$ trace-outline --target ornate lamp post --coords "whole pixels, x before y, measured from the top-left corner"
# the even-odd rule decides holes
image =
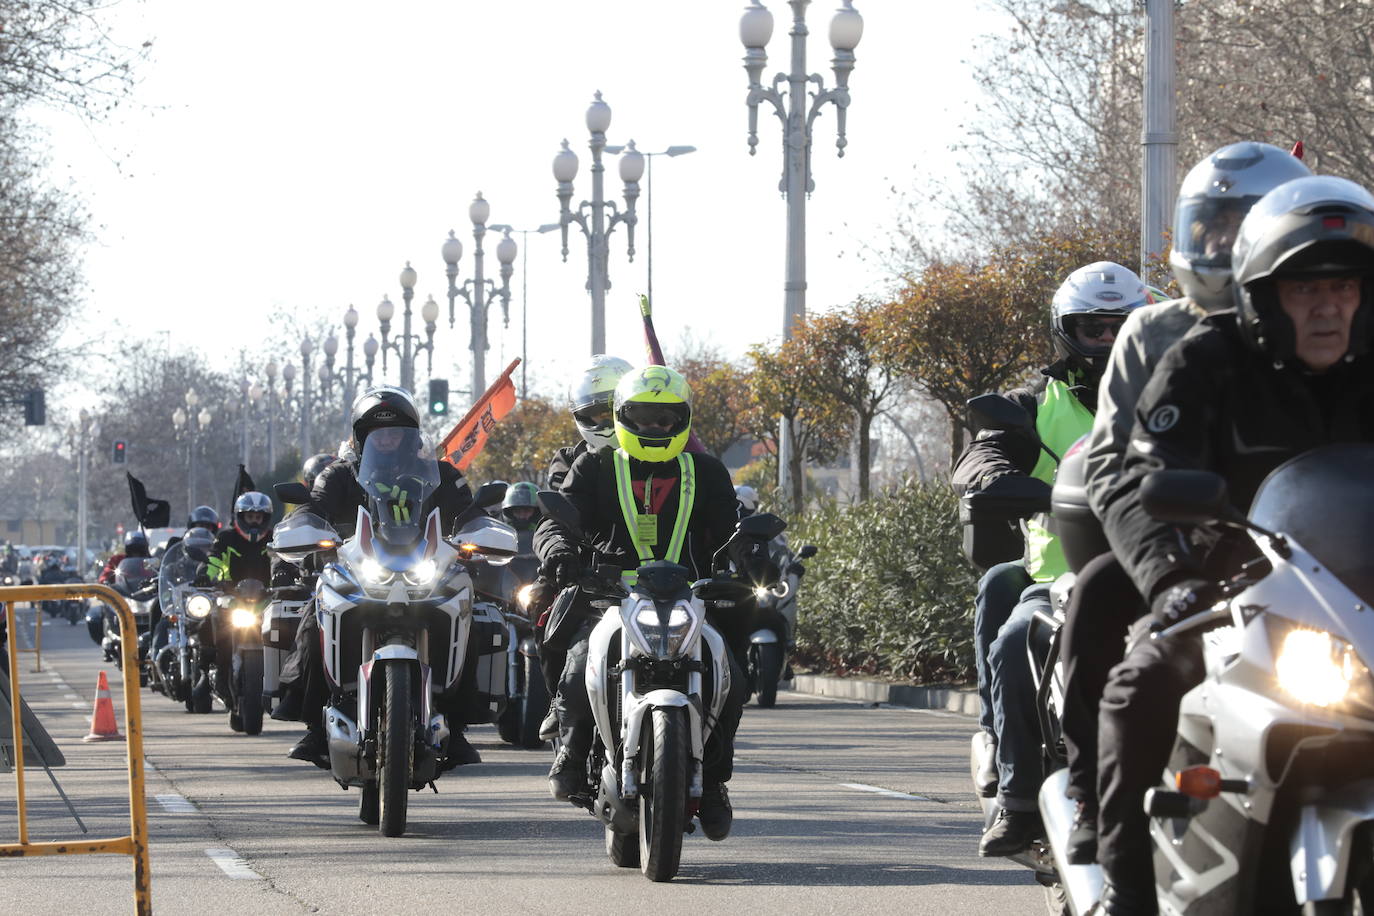
[[[500,297],[504,322],[508,325],[510,295],[509,280],[513,271],[512,265],[517,253],[517,246],[507,232],[497,245],[496,252],[500,267],[501,286],[497,287],[493,281],[484,277],[484,259],[483,240],[488,228],[486,223],[490,215],[490,206],[479,191],[469,207],[469,218],[473,224],[474,250],[474,277],[459,285],[456,281],[463,246],[452,230],[441,248],[441,254],[447,266],[450,326],[454,326],[456,298],[460,296],[468,303],[470,314],[470,347],[472,354],[471,396],[474,403],[486,389],[485,372],[485,351],[489,348],[487,316],[491,298]]]
[[[629,258],[633,262],[634,250],[635,203],[639,193],[638,182],[644,171],[644,158],[629,141],[619,164],[619,173],[624,186],[625,209],[621,211],[614,200],[605,200],[602,155],[606,148],[605,133],[611,122],[611,110],[597,91],[586,113],[585,122],[591,135],[589,144],[592,154],[592,200],[580,202],[576,211],[570,208],[574,179],[578,170],[578,158],[564,138],[561,151],[553,159],[553,173],[558,185],[557,194],[561,205],[562,253],[565,262],[568,254],[568,226],[575,222],[587,238],[589,267],[587,285],[592,301],[592,354],[605,351],[605,293],[610,287],[608,272],[608,236],[620,222],[626,225]]]
[[[189,389],[185,396],[187,409],[177,408],[173,411],[172,422],[178,434],[185,430],[187,438],[188,452],[187,496],[187,513],[196,505],[196,465],[197,453],[196,444],[197,432],[208,427],[212,418],[212,414],[208,407],[203,407],[197,413],[196,408],[201,401],[195,389]]]
[[[418,273],[407,263],[399,276],[404,302],[402,335],[388,341],[391,320],[395,313],[395,305],[385,296],[376,311],[381,328],[382,340],[380,346],[383,362],[383,371],[386,372],[386,357],[388,350],[395,352],[401,360],[400,371],[401,387],[414,393],[414,356],[421,350],[426,351],[429,359],[429,367],[432,371],[433,340],[440,307],[430,296],[421,309],[421,316],[426,326],[426,336],[424,344],[419,342],[419,336],[411,333],[411,305]]]
[[[767,62],[766,46],[773,32],[773,16],[758,0],[753,0],[740,19],[739,34],[747,52],[743,62],[750,82],[747,99],[750,155],[756,154],[759,103],[769,102],[784,129],[784,169],[779,187],[787,200],[787,246],[783,338],[790,338],[794,323],[805,316],[806,267],[805,222],[805,198],[815,188],[810,169],[813,121],[828,102],[836,106],[838,156],[842,157],[847,143],[845,134],[847,109],[850,99],[847,80],[855,64],[854,49],[862,37],[863,21],[850,0],[843,0],[829,26],[829,40],[835,55],[831,63],[836,85],[827,91],[820,74],[807,74],[805,11],[811,0],[788,0],[793,13],[790,72],[775,74],[767,88],[760,81]],[[790,484],[789,464],[792,450],[789,431],[784,423],[779,436],[779,483],[786,491]],[[816,84],[808,106],[807,83]]]
[[[311,389],[310,356],[314,348],[313,342],[307,337],[302,340],[300,347],[300,351],[302,358],[302,377],[300,443],[300,455],[302,463],[311,453],[310,445],[311,441],[310,427],[311,415]]]
[[[274,471],[276,466],[276,455],[275,426],[278,409],[278,393],[276,385],[276,378],[278,370],[278,364],[275,357],[269,360],[266,369],[266,375],[267,379],[266,392],[268,400],[267,409],[267,446],[269,471]]]

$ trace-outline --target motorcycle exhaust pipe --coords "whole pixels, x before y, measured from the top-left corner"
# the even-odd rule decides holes
[[[1071,909],[1078,914],[1087,913],[1090,907],[1101,898],[1104,880],[1100,865],[1073,865],[1067,861],[1067,846],[1076,809],[1075,803],[1065,795],[1068,785],[1068,769],[1061,768],[1048,776],[1042,784],[1039,794],[1038,804],[1060,882],[1070,900]]]

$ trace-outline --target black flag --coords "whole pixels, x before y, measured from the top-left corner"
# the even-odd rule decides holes
[[[170,503],[165,500],[150,499],[147,495],[144,485],[130,473],[126,471],[131,496],[133,511],[141,526],[148,529],[170,527]]]
[[[231,503],[231,507],[243,493],[257,490],[253,480],[243,464],[238,465],[238,476],[235,489]]]

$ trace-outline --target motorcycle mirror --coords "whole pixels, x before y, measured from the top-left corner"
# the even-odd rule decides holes
[[[966,403],[972,423],[981,429],[1008,430],[1034,427],[1033,422],[1025,409],[1015,402],[1001,395],[989,393],[970,399]]]
[[[811,544],[807,544],[802,547],[798,554],[798,558],[803,560],[813,558],[818,552],[818,546]]]
[[[541,490],[538,494],[537,499],[541,512],[546,516],[552,519],[579,540],[585,539],[580,526],[580,514],[568,499],[557,491]]]
[[[777,516],[770,513],[750,515],[738,523],[738,531],[746,536],[763,540],[771,540],[783,532],[787,526],[786,522]]]
[[[496,481],[484,484],[476,492],[474,500],[479,507],[486,508],[498,504],[504,500],[508,485],[503,482]]]
[[[1210,471],[1173,469],[1153,472],[1145,476],[1140,488],[1141,505],[1151,517],[1164,522],[1187,524],[1201,524],[1220,521],[1232,521],[1237,514],[1230,502],[1225,478]]]
[[[310,492],[301,482],[274,483],[273,491],[280,502],[301,505],[310,503]]]

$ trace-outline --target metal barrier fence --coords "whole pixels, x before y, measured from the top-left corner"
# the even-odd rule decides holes
[[[0,601],[4,606],[9,636],[8,651],[11,709],[15,755],[19,840],[17,844],[0,844],[0,858],[84,854],[121,854],[133,857],[134,904],[136,916],[145,916],[152,913],[140,700],[138,635],[134,617],[123,597],[107,586],[86,584],[0,587]],[[24,734],[22,723],[14,603],[66,598],[94,598],[114,609],[120,625],[130,814],[130,832],[127,836],[71,842],[29,842],[24,787]]]
[[[20,647],[15,650],[20,653],[33,653],[35,657],[35,664],[32,672],[41,673],[41,642],[42,624],[44,615],[40,605],[34,603],[35,613],[34,638],[32,647]],[[15,641],[11,639],[11,645]]]

